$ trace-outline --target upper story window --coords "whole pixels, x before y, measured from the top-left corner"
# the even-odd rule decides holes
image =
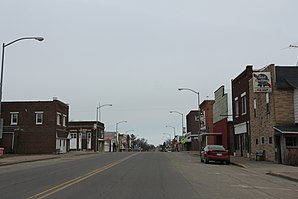
[[[35,112],[36,120],[36,124],[41,125],[39,124],[43,124],[43,118],[44,112]]]
[[[266,113],[269,114],[270,112],[270,102],[269,93],[266,93]]]
[[[17,125],[18,123],[18,114],[20,113],[16,112],[12,112],[10,113],[11,115],[11,125]]]
[[[265,137],[261,137],[261,143],[264,144],[265,144]]]
[[[61,125],[61,113],[57,112],[57,125]]]
[[[256,116],[257,102],[256,98],[255,97],[253,100],[253,102],[254,116],[255,118]]]
[[[238,98],[237,96],[234,100],[235,112],[235,117],[239,117],[239,103]]]
[[[65,127],[66,127],[66,123],[67,117],[64,113],[63,115],[63,119],[62,123],[63,121],[62,125]]]
[[[245,115],[247,112],[247,103],[246,92],[245,92],[241,94],[241,103],[242,115]]]

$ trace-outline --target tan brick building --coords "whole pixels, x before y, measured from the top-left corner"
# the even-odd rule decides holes
[[[274,161],[278,163],[291,164],[298,164],[298,119],[297,115],[298,111],[298,94],[297,90],[298,86],[298,67],[294,66],[280,66],[270,65],[262,69],[253,73],[253,78],[249,80],[249,92],[251,140],[251,157],[253,157],[257,150],[261,150],[265,152],[265,160]]]

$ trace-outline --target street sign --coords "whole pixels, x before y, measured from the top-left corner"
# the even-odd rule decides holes
[[[184,136],[183,138],[182,136],[181,140],[181,144],[185,144],[186,141]]]

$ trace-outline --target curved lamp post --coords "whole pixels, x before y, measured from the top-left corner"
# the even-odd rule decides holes
[[[119,121],[121,122],[117,122],[116,125],[116,135],[117,145],[119,145],[119,139],[118,132],[118,128],[119,124],[123,123],[127,123],[127,121]],[[118,150],[120,151],[120,146],[118,146]]]
[[[127,134],[129,132],[134,132],[134,130],[129,130],[124,133]]]
[[[1,72],[0,89],[0,121],[0,139],[2,139],[3,123],[1,112],[2,112],[1,107],[2,98],[3,82],[4,65],[4,55],[5,47],[6,47],[16,42],[23,40],[31,40],[31,39],[39,41],[43,41],[45,39],[42,37],[23,37],[12,41],[13,42],[6,43],[8,44],[3,43],[2,48],[2,57],[1,68]]]
[[[183,91],[184,90],[192,92],[196,94],[197,94],[198,106],[198,134],[200,134],[201,127],[200,112],[201,112],[200,109],[200,96],[199,92],[189,88],[178,88],[179,91]]]
[[[170,140],[171,142],[172,140],[172,138],[170,133],[163,133],[164,135],[168,135]]]
[[[183,113],[176,111],[170,111],[170,113],[176,113],[182,116],[182,136],[183,134],[183,128],[184,124],[183,120],[184,118],[183,117]]]
[[[108,104],[100,105],[100,103],[98,107],[97,105],[96,116],[96,141],[95,148],[96,146],[96,151],[98,151],[98,120],[101,120],[101,111],[100,111],[102,107],[107,106],[112,106],[112,104]]]
[[[166,127],[173,128],[174,132],[174,139],[176,137],[175,128],[175,127],[168,125],[164,126]]]
[[[98,119],[101,120],[101,108],[107,106],[112,106],[112,104],[106,104],[102,105],[99,104],[98,108],[97,106],[97,121]]]
[[[123,123],[127,123],[127,121],[119,121],[121,122],[117,122],[116,125],[116,131],[118,134],[118,128],[119,124]]]

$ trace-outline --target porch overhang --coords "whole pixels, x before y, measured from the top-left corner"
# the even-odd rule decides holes
[[[298,135],[298,125],[290,125],[286,126],[274,126],[273,129],[275,130],[275,134],[285,134]]]

